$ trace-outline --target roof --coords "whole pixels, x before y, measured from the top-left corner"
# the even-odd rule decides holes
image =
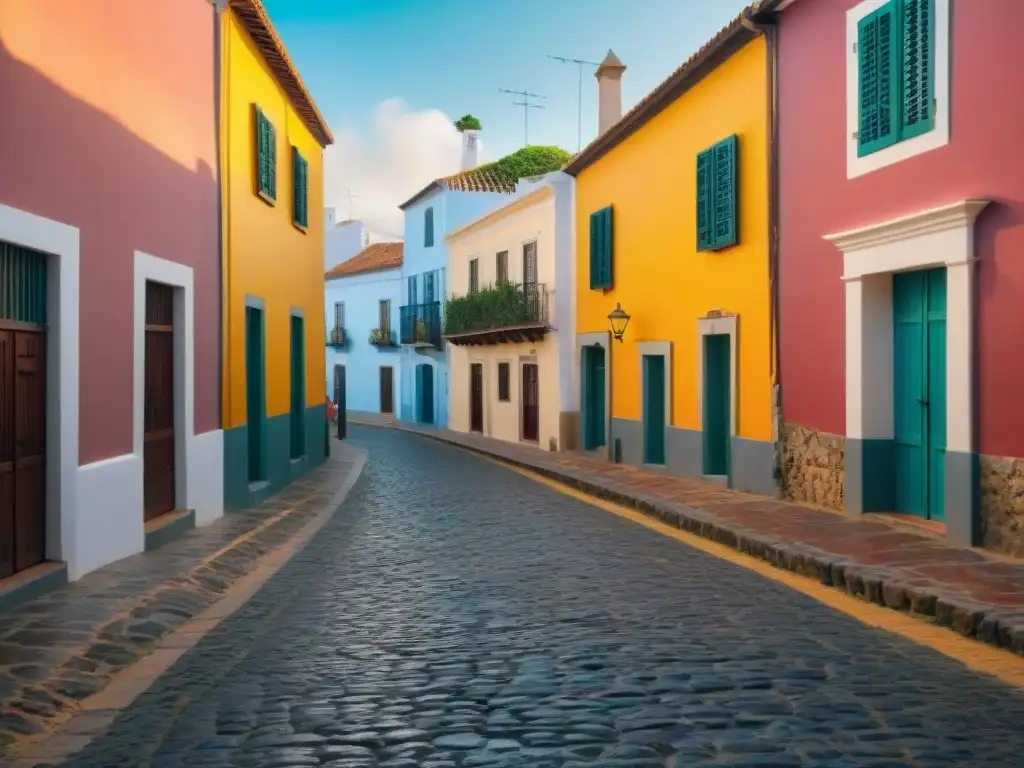
[[[382,242],[368,245],[354,256],[325,273],[325,279],[330,279],[388,270],[401,267],[403,262],[404,242]]]
[[[403,210],[436,189],[448,189],[461,192],[489,192],[511,194],[515,192],[516,183],[509,180],[495,169],[494,163],[488,163],[459,173],[437,179],[433,181],[399,206]]]
[[[229,6],[234,11],[266,61],[272,72],[284,89],[297,113],[323,148],[334,143],[334,138],[326,122],[320,113],[275,29],[263,5],[262,0],[229,0]]]
[[[774,5],[773,0],[754,2],[722,29],[615,123],[590,143],[569,162],[563,170],[574,176],[588,167],[652,119],[710,72],[758,34],[744,26],[743,21],[760,10],[761,6]]]

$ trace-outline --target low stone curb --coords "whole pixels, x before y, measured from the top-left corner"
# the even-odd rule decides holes
[[[56,667],[47,678],[22,686],[0,701],[0,765],[16,754],[24,740],[36,741],[52,731],[78,711],[83,701],[105,689],[115,676],[151,654],[167,636],[220,601],[235,583],[258,569],[268,556],[303,535],[306,528],[320,516],[324,522],[334,513],[358,479],[364,467],[365,458],[360,452],[340,490],[328,494],[314,489],[288,509],[269,515],[266,522],[242,535],[210,557],[200,560],[186,577],[164,582],[137,597],[135,607],[97,629],[76,655]],[[331,505],[324,516],[324,504]]]
[[[424,437],[529,470],[593,496],[628,507],[670,525],[765,561],[780,569],[804,575],[878,605],[907,613],[955,631],[962,635],[1024,656],[1024,613],[1007,611],[995,605],[977,602],[934,584],[920,585],[920,577],[914,577],[898,568],[864,565],[845,557],[802,543],[785,541],[720,520],[712,513],[629,488],[585,474],[533,461],[501,451],[499,446],[490,449],[436,433],[392,425],[360,422],[367,426],[389,428]]]

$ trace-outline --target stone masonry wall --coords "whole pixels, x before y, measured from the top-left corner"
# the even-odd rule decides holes
[[[983,546],[1017,557],[1024,557],[1024,459],[987,456],[981,455],[980,460],[980,508]]]
[[[843,510],[844,458],[845,439],[840,436],[815,431],[797,424],[785,423],[782,428],[783,455],[782,460],[784,497],[794,501],[811,503],[839,510]]]

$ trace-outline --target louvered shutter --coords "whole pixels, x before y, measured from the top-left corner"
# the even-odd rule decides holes
[[[858,49],[859,89],[858,154],[864,156],[895,143],[898,139],[899,119],[899,105],[900,40],[894,0],[863,18],[858,24]]]
[[[713,248],[718,249],[734,245],[737,241],[737,137],[733,135],[714,146],[713,199]]]
[[[696,194],[697,211],[696,215],[697,225],[697,249],[701,251],[710,249],[713,245],[712,230],[712,183],[713,151],[709,149],[699,153],[697,159],[697,171]]]
[[[935,120],[934,57],[934,0],[903,0],[901,25],[902,35],[902,44],[900,73],[902,80],[901,139],[908,139],[933,129]]]
[[[267,185],[266,192],[272,200],[276,200],[276,131],[273,125],[266,119],[267,133]]]

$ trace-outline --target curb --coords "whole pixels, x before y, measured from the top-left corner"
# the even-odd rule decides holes
[[[61,665],[48,680],[22,690],[20,698],[9,699],[0,710],[0,721],[17,716],[19,722],[6,723],[21,738],[0,747],[0,764],[17,768],[60,762],[81,749],[104,732],[118,714],[210,631],[244,605],[273,575],[310,542],[319,530],[333,517],[360,478],[366,465],[366,453],[347,445],[344,451],[333,453],[333,461],[352,461],[352,466],[341,486],[313,512],[304,516],[300,501],[286,513],[272,515],[264,525],[248,531],[214,554],[198,562],[185,580],[168,582],[142,597],[131,615],[143,612],[162,596],[173,594],[178,603],[197,609],[189,616],[179,615],[179,621],[164,632],[143,636],[118,637],[128,618],[116,619],[100,629],[79,655]],[[127,640],[122,657],[107,665],[106,674],[83,676],[75,669],[79,660],[104,656],[114,639]],[[50,706],[32,709],[35,702]],[[29,721],[24,712],[37,715]],[[273,541],[283,533],[283,540]]]
[[[588,475],[554,468],[436,434],[395,425],[355,422],[363,426],[381,427],[416,435],[531,471],[585,493],[632,509],[670,525],[767,562],[778,568],[809,577],[880,606],[903,612],[952,630],[964,636],[1024,656],[1024,612],[1009,612],[995,605],[977,602],[938,587],[909,583],[910,575],[894,568],[864,565],[845,557],[803,543],[786,541],[723,522],[707,511],[629,489],[610,481],[600,481]]]

